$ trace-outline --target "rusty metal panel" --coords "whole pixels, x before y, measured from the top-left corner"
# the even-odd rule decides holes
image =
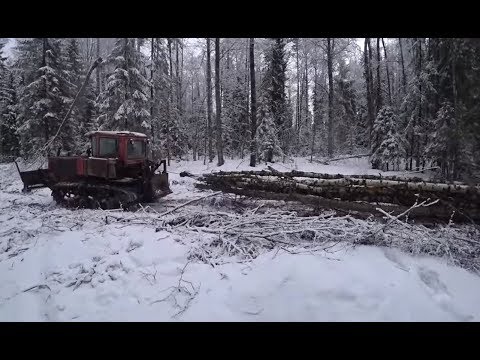
[[[107,177],[107,169],[108,159],[96,158],[89,158],[87,161],[87,175],[90,176],[105,178]]]
[[[110,160],[109,158],[108,165],[108,178],[112,179],[116,178],[116,168],[115,164],[116,164],[115,160]]]
[[[77,161],[77,175],[81,176],[85,176],[86,174],[86,164],[87,160],[84,158],[78,158]]]
[[[116,176],[115,161],[110,159],[100,158],[89,158],[87,161],[87,175],[92,176],[104,178],[115,178]]]
[[[74,178],[77,176],[77,161],[78,157],[50,157],[48,167],[50,172],[54,177],[54,178],[58,180],[62,180]]]

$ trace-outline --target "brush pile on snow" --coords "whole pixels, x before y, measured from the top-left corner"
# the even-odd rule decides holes
[[[179,163],[171,170],[172,193],[157,204],[147,204],[132,212],[64,209],[55,204],[47,188],[25,194],[21,193],[22,186],[12,164],[0,166],[0,320],[28,321],[163,320],[235,320],[307,320],[441,320],[467,321],[480,318],[480,292],[471,290],[480,288],[480,237],[479,229],[474,225],[419,225],[408,219],[408,214],[395,218],[385,213],[385,222],[373,217],[366,220],[329,211],[313,216],[295,210],[294,205],[266,200],[250,200],[226,194],[201,191],[195,188],[193,179],[182,179],[176,174],[192,165]],[[408,302],[396,300],[407,292],[412,296]]]

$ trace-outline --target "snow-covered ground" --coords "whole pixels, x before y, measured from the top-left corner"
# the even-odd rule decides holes
[[[165,217],[166,222],[160,221],[157,215],[187,201],[210,193],[193,188],[194,179],[178,177],[181,171],[200,173],[220,170],[213,164],[203,165],[203,161],[173,162],[169,170],[173,193],[142,211],[131,213],[95,210],[66,210],[54,203],[47,188],[27,194],[20,193],[21,182],[12,163],[0,165],[0,321],[480,321],[480,276],[462,268],[450,265],[446,259],[406,254],[395,248],[357,245],[347,246],[325,244],[313,250],[300,246],[294,250],[277,244],[260,252],[252,259],[242,259],[222,253],[222,260],[209,263],[192,256],[202,242],[215,240],[217,235],[181,224],[182,217],[202,215],[233,217],[235,211],[227,201],[214,197],[185,207]],[[326,166],[296,158],[294,163],[272,165],[279,170],[294,169],[327,173],[362,174],[378,174],[377,170],[370,170],[365,159],[351,159]],[[249,170],[247,160],[228,160],[221,170]],[[344,218],[345,231],[358,225],[361,220]],[[171,227],[172,219],[179,223]]]

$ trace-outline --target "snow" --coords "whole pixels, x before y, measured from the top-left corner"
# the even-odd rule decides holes
[[[188,258],[198,238],[211,236],[173,227],[163,227],[153,222],[154,214],[139,212],[130,213],[94,210],[69,210],[58,207],[52,200],[48,188],[25,194],[20,192],[22,185],[13,164],[0,164],[0,321],[480,321],[480,276],[461,268],[449,265],[447,260],[426,256],[413,256],[392,248],[368,246],[339,246],[323,250],[292,253],[278,247],[263,252],[250,262],[226,257],[223,264],[214,266]],[[169,169],[172,193],[151,207],[161,212],[207,193],[193,187],[194,179],[178,177],[181,171],[199,173],[220,170],[213,164],[203,165],[203,159],[198,161],[174,161]],[[351,159],[326,166],[298,158],[289,164],[268,164],[279,170],[294,169],[334,174],[377,174],[377,170],[370,170],[365,159]],[[208,214],[220,211],[227,213],[231,209],[212,197],[207,205],[187,206],[175,214],[189,214],[196,209]],[[249,170],[248,160],[227,160],[221,170]],[[130,219],[116,222],[115,218]]]
[[[142,137],[146,138],[147,137],[145,134],[136,132],[126,131],[105,131],[101,130],[103,131],[96,131],[88,132],[85,136],[100,135],[118,136],[122,135],[129,136]]]

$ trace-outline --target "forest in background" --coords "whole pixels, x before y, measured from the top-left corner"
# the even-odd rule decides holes
[[[18,38],[9,58],[2,51],[9,39],[0,39],[0,156],[33,158],[50,141],[67,153],[85,153],[88,146],[87,132],[93,130],[126,130],[143,132],[150,136],[152,150],[169,160],[188,157],[222,165],[225,158],[249,158],[251,167],[259,162],[286,161],[294,156],[315,157],[333,157],[337,155],[369,153],[372,167],[383,170],[419,170],[437,166],[443,180],[478,180],[480,165],[480,39],[458,38],[254,38],[191,39],[173,38],[69,38]],[[100,56],[105,61],[95,71],[76,107],[59,134],[55,136],[91,65]]]

